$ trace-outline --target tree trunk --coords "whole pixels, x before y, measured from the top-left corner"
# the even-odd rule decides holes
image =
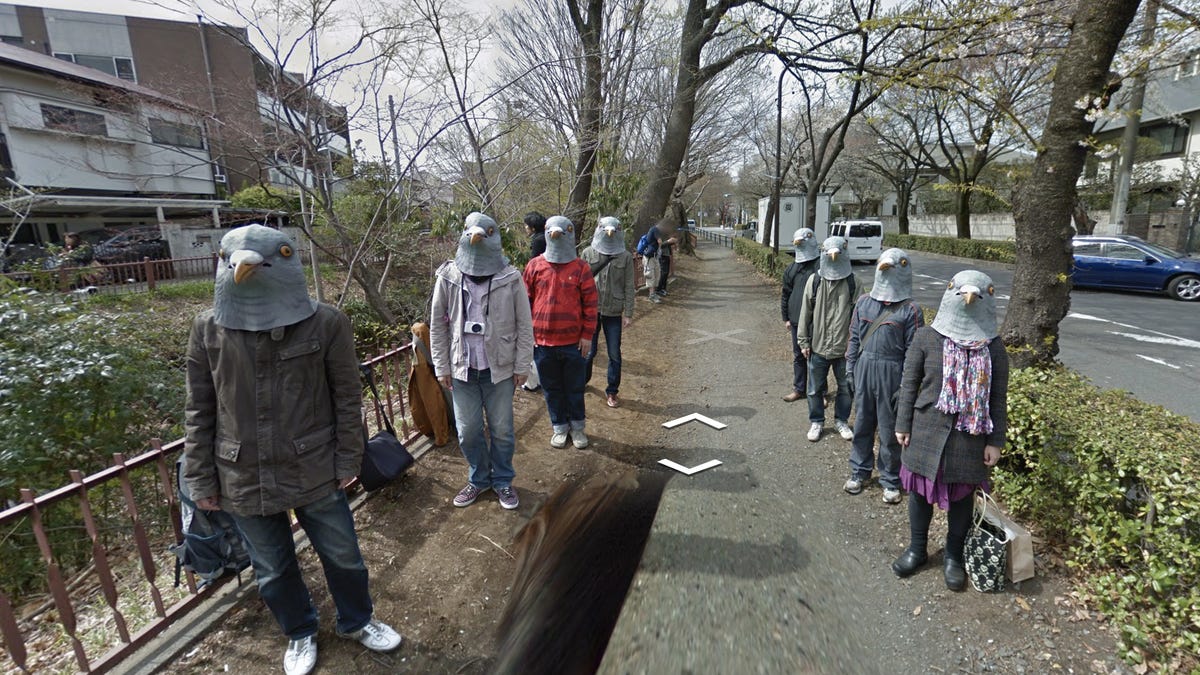
[[[581,238],[585,232],[587,208],[592,186],[601,127],[602,85],[603,79],[601,45],[603,26],[604,0],[588,0],[588,22],[584,23],[575,0],[565,0],[569,8],[572,21],[579,37],[584,51],[584,85],[580,101],[579,124],[576,132],[579,145],[575,171],[575,181],[570,192],[565,215],[574,223]]]
[[[971,239],[970,214],[970,202],[971,192],[968,185],[962,185],[956,194],[955,207],[956,205],[956,236],[960,239]]]
[[[909,222],[909,213],[912,191],[910,186],[906,184],[897,186],[898,233],[904,235],[909,234],[910,223]]]
[[[1047,121],[1031,176],[1023,182],[1014,201],[1016,264],[1013,288],[1001,334],[1012,354],[1013,366],[1049,365],[1058,353],[1059,324],[1070,308],[1071,213],[1077,197],[1076,182],[1084,166],[1087,150],[1085,141],[1092,132],[1093,122],[1087,120],[1091,107],[1076,107],[1078,101],[1106,100],[1112,77],[1108,71],[1116,51],[1139,6],[1140,0],[1080,0],[1075,8],[1069,42],[1056,67]]]

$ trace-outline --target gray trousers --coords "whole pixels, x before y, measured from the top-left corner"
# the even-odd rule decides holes
[[[851,476],[864,480],[869,479],[874,468],[878,468],[880,484],[886,488],[900,489],[901,446],[895,437],[895,413],[891,397],[899,390],[904,362],[880,358],[865,352],[855,365],[854,377],[856,414],[850,461]],[[876,431],[879,438],[879,452],[877,458],[874,451]]]

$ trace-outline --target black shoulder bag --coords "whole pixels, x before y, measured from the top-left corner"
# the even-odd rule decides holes
[[[360,369],[370,389],[378,413],[383,422],[385,428],[380,430],[373,436],[366,438],[366,428],[364,424],[365,449],[359,477],[360,484],[369,492],[383,487],[403,474],[416,461],[396,435],[391,421],[383,407],[373,379],[373,368],[363,364]]]

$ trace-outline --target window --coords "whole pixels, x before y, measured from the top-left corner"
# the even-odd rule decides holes
[[[184,124],[150,117],[148,124],[153,143],[190,148],[201,149],[205,148],[203,135],[200,126]]]
[[[1106,257],[1113,259],[1128,260],[1144,260],[1147,254],[1139,249],[1125,244],[1111,243],[1107,245],[1107,253]]]
[[[107,136],[107,130],[104,115],[47,104],[41,104],[41,111],[45,128],[76,133],[101,136]]]
[[[849,236],[858,238],[873,237],[878,237],[882,236],[881,225],[875,224],[856,224],[850,226],[850,231]]]
[[[1186,143],[1187,131],[1184,127],[1170,124],[1141,129],[1139,136],[1158,142],[1160,155],[1179,154],[1183,152]]]
[[[77,54],[62,52],[54,52],[53,54],[56,58],[101,71],[124,80],[136,81],[136,76],[132,59],[127,57],[105,56]]]
[[[17,46],[23,46],[24,42],[22,36],[18,35],[0,35],[0,43],[2,43]]]
[[[12,164],[11,157],[8,150],[6,135],[0,131],[0,178],[6,178],[15,179],[15,175]]]
[[[1102,246],[1100,242],[1078,242],[1074,244],[1074,255],[1089,257],[1101,257],[1101,248]]]

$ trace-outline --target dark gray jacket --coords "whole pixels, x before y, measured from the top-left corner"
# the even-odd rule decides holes
[[[362,388],[349,317],[330,305],[321,304],[312,316],[285,328],[262,332],[227,329],[215,324],[211,310],[201,313],[193,323],[188,347],[185,458],[185,479],[189,494],[201,499],[219,495],[221,508],[239,515],[271,515],[314,502],[337,489],[338,480],[358,476],[364,445],[361,411]]]
[[[791,263],[785,271],[782,279],[781,306],[782,320],[791,322],[794,326],[798,324],[801,312],[801,305],[804,293],[805,285],[809,277],[816,273],[819,263],[819,258],[801,263],[797,262]]]
[[[598,313],[603,316],[619,316],[623,314],[632,320],[634,310],[636,289],[635,284],[635,266],[632,254],[623,250],[604,266],[594,278],[599,296]],[[579,256],[594,269],[607,257],[601,254],[589,245]]]
[[[911,433],[910,445],[902,451],[902,463],[913,472],[933,480],[944,461],[944,482],[976,484],[987,478],[991,470],[983,463],[984,445],[1005,446],[1007,429],[1007,389],[1009,377],[1009,362],[1002,340],[995,338],[988,345],[992,360],[992,378],[989,402],[993,431],[986,436],[969,434],[952,429],[957,415],[948,415],[938,410],[935,405],[941,391],[943,374],[942,363],[944,336],[928,326],[918,330],[905,358],[903,379],[900,389],[895,430],[899,433]]]

